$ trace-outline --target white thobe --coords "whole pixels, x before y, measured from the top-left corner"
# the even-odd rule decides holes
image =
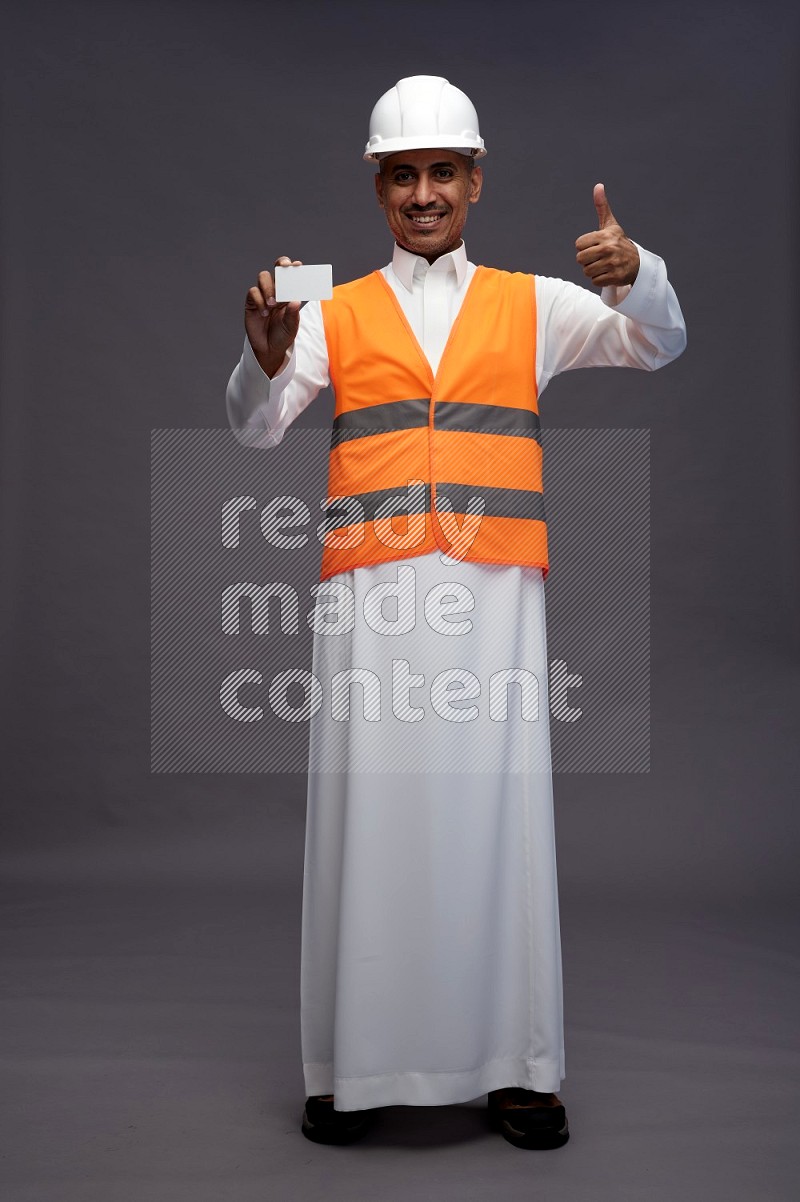
[[[506,1085],[555,1092],[565,1075],[561,962],[548,715],[546,633],[541,569],[446,561],[437,553],[342,572],[332,579],[355,595],[355,626],[345,637],[315,634],[313,670],[327,696],[333,674],[352,667],[372,672],[380,679],[380,721],[354,686],[346,722],[321,708],[311,723],[301,953],[301,1039],[306,1092],[334,1095],[337,1110],[462,1102]],[[609,365],[656,369],[679,355],[685,344],[684,320],[661,259],[640,247],[640,269],[633,287],[604,289],[601,296],[564,281],[536,276],[537,324],[536,376],[540,396],[552,376],[572,368]],[[303,308],[298,338],[281,371],[270,383],[247,343],[227,389],[228,417],[238,439],[249,446],[275,447],[292,421],[330,381],[320,304]],[[434,372],[475,270],[462,246],[431,264],[396,246],[385,276]],[[377,582],[397,581],[403,568],[413,570],[415,612],[400,634],[379,626],[368,594]],[[493,673],[520,669],[539,683],[535,699],[509,687],[506,721],[487,702]],[[455,636],[426,620],[425,602],[443,584],[460,600],[446,620],[461,623]],[[407,664],[401,697],[391,672],[398,660]],[[400,621],[402,602],[383,615]],[[447,693],[457,673],[462,695]]]

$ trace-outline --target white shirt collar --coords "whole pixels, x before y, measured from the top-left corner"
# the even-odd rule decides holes
[[[433,264],[428,264],[427,260],[410,252],[395,243],[392,262],[392,268],[398,279],[408,292],[412,292],[415,280],[423,281],[429,270],[445,274],[454,273],[459,286],[463,283],[467,272],[467,259],[465,243],[463,241],[456,249],[436,259]]]

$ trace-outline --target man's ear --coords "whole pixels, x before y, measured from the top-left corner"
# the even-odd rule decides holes
[[[470,203],[477,203],[481,193],[483,180],[482,169],[480,166],[474,166],[472,170],[470,182],[470,194],[469,199]]]
[[[383,181],[380,172],[375,174],[375,186],[379,207],[384,208],[383,193]]]

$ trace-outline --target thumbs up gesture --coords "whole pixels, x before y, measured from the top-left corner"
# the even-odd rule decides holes
[[[611,211],[603,184],[599,183],[594,186],[593,199],[597,215],[598,229],[577,239],[575,244],[577,252],[576,260],[592,283],[601,286],[633,284],[639,270],[639,254],[635,245],[626,235]]]

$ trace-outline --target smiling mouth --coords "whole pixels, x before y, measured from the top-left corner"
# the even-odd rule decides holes
[[[432,226],[436,224],[445,217],[445,213],[436,213],[418,214],[408,213],[404,215],[417,227],[423,228],[427,226]]]

